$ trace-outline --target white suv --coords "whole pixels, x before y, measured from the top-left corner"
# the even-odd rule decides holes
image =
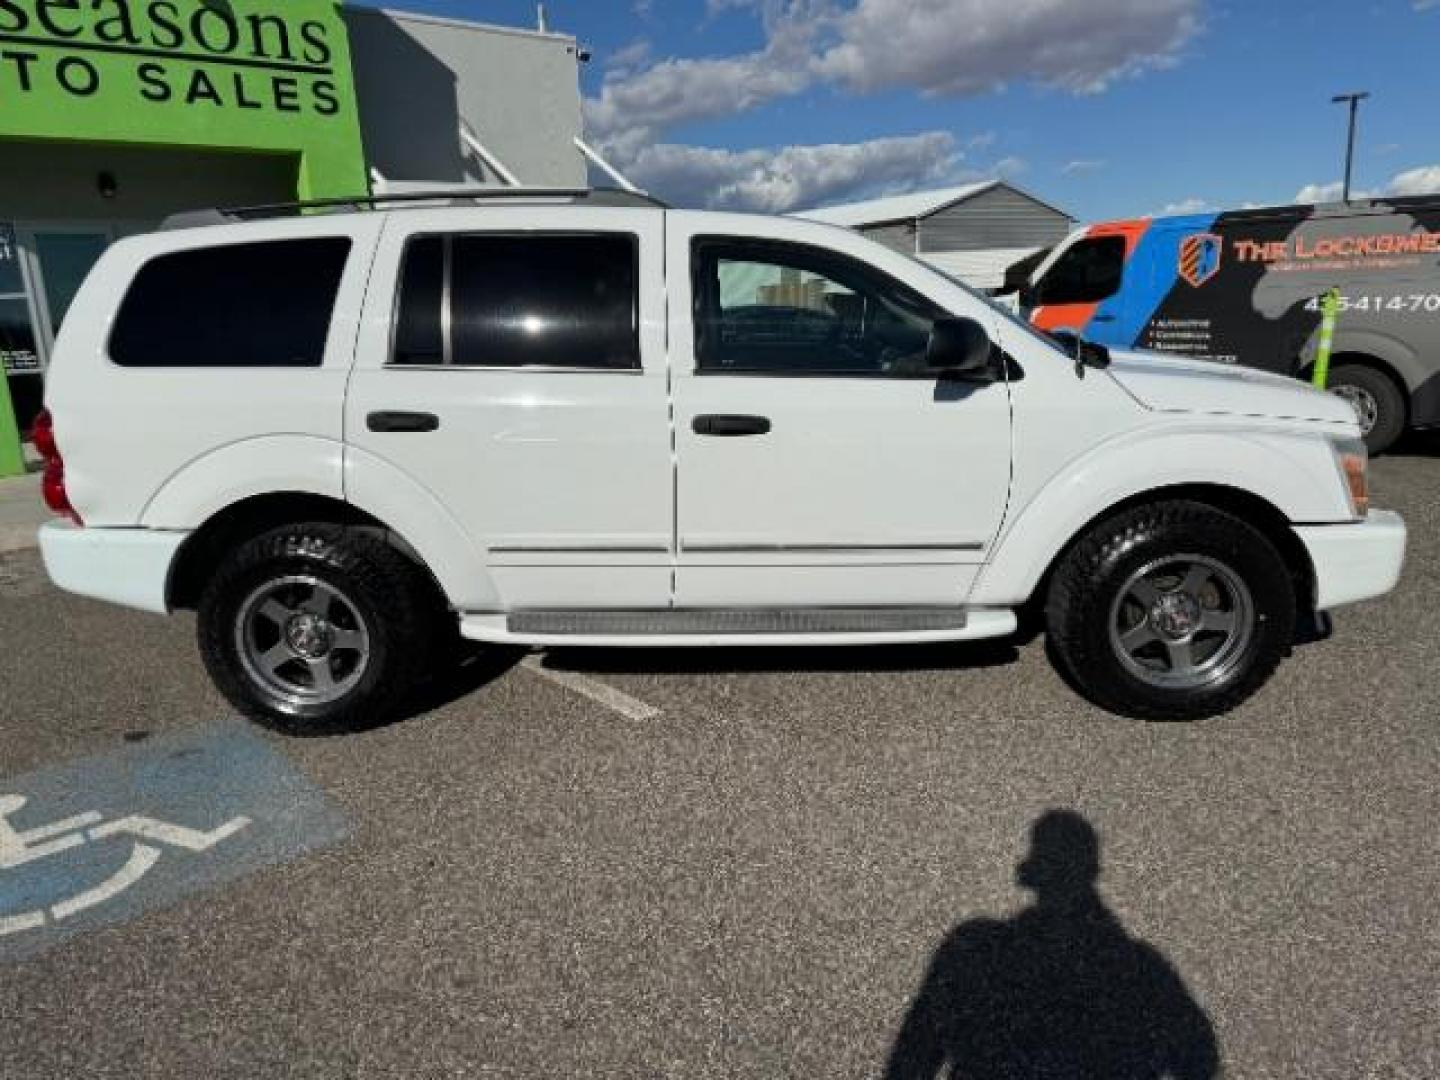
[[[848,231],[802,220],[675,210],[615,192],[494,192],[211,216],[224,224],[167,229],[111,247],[80,290],[58,340],[38,442],[49,455],[47,498],[66,517],[40,536],[49,575],[63,589],[155,612],[197,608],[199,644],[214,680],[237,706],[262,721],[292,726],[360,724],[391,714],[454,632],[472,641],[533,646],[798,645],[957,641],[1011,635],[1024,612],[1041,613],[1064,674],[1096,703],[1127,715],[1172,720],[1218,714],[1250,696],[1271,674],[1306,615],[1390,591],[1401,568],[1406,531],[1397,515],[1368,509],[1365,451],[1349,404],[1295,382],[1251,371],[1055,343],[938,272]]]

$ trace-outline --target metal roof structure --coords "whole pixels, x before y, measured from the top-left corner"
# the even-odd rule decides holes
[[[811,210],[795,211],[792,216],[853,228],[891,222],[923,218],[997,187],[1007,187],[1025,197],[1069,218],[1067,214],[1004,180],[991,180],[970,184],[895,195]]]

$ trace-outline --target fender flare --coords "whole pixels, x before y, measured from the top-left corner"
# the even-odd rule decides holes
[[[500,611],[504,606],[482,550],[435,494],[406,472],[387,461],[352,445],[344,448],[344,500],[383,523],[405,522],[404,530],[391,529],[413,551],[434,576],[452,607],[460,611]]]
[[[209,452],[175,472],[150,499],[139,517],[141,527],[193,532],[225,510],[245,500],[279,493],[313,495],[347,503],[378,521],[431,572],[451,605],[459,610],[499,610],[501,605],[482,553],[435,496],[406,473],[376,457],[332,439],[302,435],[276,435],[238,441]]]
[[[248,498],[289,491],[343,500],[342,471],[344,448],[340,441],[312,435],[266,435],[229,443],[194,459],[168,477],[140,511],[139,524],[150,529],[193,530],[225,509]]]
[[[1211,427],[1160,434],[1151,429],[1111,439],[1057,472],[1031,499],[1003,524],[993,558],[979,575],[967,601],[974,606],[1015,606],[1028,601],[1056,558],[1089,525],[1118,505],[1150,493],[1163,498],[1165,490],[1192,487],[1227,489],[1265,502],[1291,522],[1347,521],[1349,513],[1330,452],[1317,438]]]

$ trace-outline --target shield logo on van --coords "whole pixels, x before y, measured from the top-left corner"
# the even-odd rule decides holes
[[[1180,276],[1193,287],[1200,287],[1217,272],[1221,263],[1222,241],[1218,234],[1200,233],[1184,237],[1179,247],[1178,270]]]

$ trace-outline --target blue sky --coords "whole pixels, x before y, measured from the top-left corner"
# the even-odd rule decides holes
[[[1374,94],[1362,107],[1354,187],[1376,193],[1440,189],[1440,0],[616,0],[548,0],[550,27],[576,35],[593,56],[582,72],[588,136],[639,183],[680,204],[781,210],[1002,175],[1085,220],[1333,197],[1342,171],[1345,111],[1328,100],[1333,93],[1361,88]],[[529,0],[395,0],[398,7],[509,25],[534,26],[535,4]]]

